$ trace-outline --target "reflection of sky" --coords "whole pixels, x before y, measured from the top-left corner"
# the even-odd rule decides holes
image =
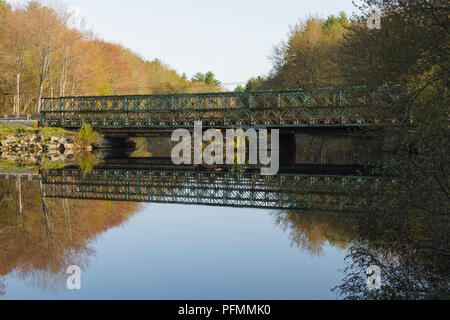
[[[7,298],[33,299],[37,298],[130,299],[334,299],[336,295],[329,291],[339,282],[342,275],[337,269],[342,269],[345,252],[329,246],[324,247],[322,256],[316,257],[291,246],[289,236],[273,223],[268,211],[257,210],[192,206],[151,204],[145,206],[143,211],[133,217],[124,226],[112,229],[103,234],[92,246],[97,252],[96,257],[91,257],[89,266],[82,274],[82,291],[68,291],[63,283],[56,294],[41,291],[20,280],[7,279]]]

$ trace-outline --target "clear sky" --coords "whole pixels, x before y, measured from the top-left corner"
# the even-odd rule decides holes
[[[87,27],[100,37],[108,41],[119,43],[139,54],[144,58],[150,60],[158,58],[180,73],[185,72],[189,77],[198,72],[212,71],[220,81],[234,88],[234,83],[246,81],[250,77],[268,73],[271,67],[269,58],[273,47],[286,37],[290,24],[294,24],[312,14],[324,17],[342,10],[349,14],[356,10],[350,0],[165,0],[60,0],[70,6],[76,6],[81,16],[85,18]]]

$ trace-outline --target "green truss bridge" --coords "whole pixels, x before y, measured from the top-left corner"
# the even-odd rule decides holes
[[[62,198],[77,199],[163,203],[212,206],[253,208],[283,210],[326,212],[330,213],[341,212],[359,212],[373,209],[366,203],[365,198],[368,192],[373,192],[381,182],[380,178],[344,175],[281,174],[274,176],[262,176],[256,173],[246,172],[226,172],[179,170],[104,169],[96,168],[89,175],[76,168],[68,169],[45,170],[40,173],[42,196],[48,198]]]
[[[124,131],[158,129],[192,128],[195,121],[202,121],[204,128],[281,128],[324,127],[357,127],[369,125],[372,121],[363,114],[362,108],[367,102],[369,98],[362,88],[334,88],[298,90],[245,92],[234,92],[156,95],[108,96],[74,97],[50,98],[42,98],[41,124],[49,126],[77,129],[86,123],[101,131],[116,129],[123,129]]]

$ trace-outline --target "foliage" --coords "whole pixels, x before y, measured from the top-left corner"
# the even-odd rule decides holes
[[[283,41],[275,47],[271,58],[273,65],[273,69],[269,75],[264,78],[260,77],[250,79],[245,87],[245,91],[250,91],[264,89],[286,89],[328,87],[337,87],[342,85],[344,81],[343,71],[339,62],[338,51],[339,45],[345,34],[350,23],[345,13],[341,12],[338,16],[332,15],[325,19],[312,16],[307,19],[296,24],[290,28],[287,41]]]
[[[238,85],[235,89],[234,92],[244,92],[245,90],[243,86],[242,85]]]
[[[343,14],[326,18],[311,17],[291,28],[287,40],[276,47],[272,58],[273,69],[269,76],[249,79],[245,90],[302,88],[311,87],[363,86],[369,104],[362,111],[367,118],[391,125],[382,127],[374,126],[358,133],[380,138],[390,145],[390,153],[384,154],[383,159],[367,160],[367,166],[374,167],[373,174],[388,176],[391,180],[381,189],[366,194],[364,201],[380,209],[376,214],[364,214],[358,219],[350,238],[351,245],[347,261],[346,277],[334,290],[348,299],[405,299],[448,298],[449,229],[450,196],[448,160],[450,155],[448,123],[449,105],[448,91],[449,49],[448,0],[363,0],[358,13],[350,20]],[[278,222],[294,232],[293,239],[298,239],[304,248],[310,245],[314,235],[305,238],[306,230],[301,231],[293,219],[303,221],[296,216],[286,214],[278,216]],[[368,291],[366,269],[371,264],[380,265],[385,276],[382,288],[376,291]],[[377,6],[382,12],[381,29],[369,30],[366,23],[370,6]]]
[[[38,111],[41,97],[136,94],[143,94],[221,91],[220,84],[211,72],[206,73],[203,78],[192,81],[187,80],[185,75],[180,75],[158,59],[147,61],[132,51],[118,44],[112,44],[97,38],[88,33],[68,26],[70,14],[63,10],[59,10],[41,5],[37,2],[31,2],[25,6],[17,6],[13,9],[2,0],[0,6],[0,114],[12,113],[16,95],[16,76],[20,74],[19,99],[21,113],[32,113]]]
[[[394,123],[389,127],[369,129],[370,135],[379,135],[395,145],[383,161],[376,163],[375,174],[381,174],[391,177],[392,182],[373,196],[367,196],[366,200],[378,206],[380,211],[376,216],[368,217],[357,225],[359,235],[349,255],[346,277],[335,290],[348,299],[424,299],[449,298],[448,273],[450,257],[449,242],[450,197],[448,160],[450,155],[448,123],[449,105],[448,93],[449,33],[448,18],[450,11],[447,1],[405,0],[365,0],[360,8],[362,14],[355,16],[340,49],[340,56],[344,72],[350,75],[346,80],[347,85],[364,85],[369,93],[377,92],[369,105],[361,112],[387,120],[401,119],[401,123]],[[365,284],[365,270],[369,264],[380,265],[385,276],[382,289],[370,292]],[[376,5],[382,12],[381,29],[370,30],[365,26],[367,7]]]
[[[220,87],[221,83],[216,78],[215,80],[215,75],[210,71],[205,74],[199,72],[194,75],[191,80],[193,82],[197,82],[204,83],[208,85],[213,86]]]
[[[95,166],[100,162],[99,158],[94,154],[90,153],[82,155],[78,160],[77,163],[82,172],[86,174],[90,174],[93,170]]]
[[[152,155],[152,151],[149,146],[148,140],[145,138],[132,138],[132,140],[135,144],[135,149],[132,154],[131,157],[151,157]]]
[[[261,89],[263,86],[263,81],[264,81],[262,77],[254,77],[250,79],[249,79],[245,86],[244,91],[248,92],[253,91],[255,91]]]
[[[94,130],[90,124],[83,124],[81,128],[79,130],[77,134],[78,139],[80,140],[81,144],[85,146],[89,146],[96,142],[99,139],[100,135],[94,131]]]

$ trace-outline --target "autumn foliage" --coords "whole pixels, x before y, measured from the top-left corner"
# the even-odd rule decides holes
[[[13,9],[4,0],[0,0],[0,114],[12,114],[18,104],[21,113],[31,113],[38,112],[40,107],[39,102],[41,97],[141,94],[220,91],[220,83],[210,75],[202,80],[195,77],[190,80],[171,69],[160,60],[147,61],[139,55],[119,44],[108,43],[79,28],[74,28],[71,22],[71,14],[63,9],[56,9],[42,6],[37,2],[31,2],[26,6]]]

